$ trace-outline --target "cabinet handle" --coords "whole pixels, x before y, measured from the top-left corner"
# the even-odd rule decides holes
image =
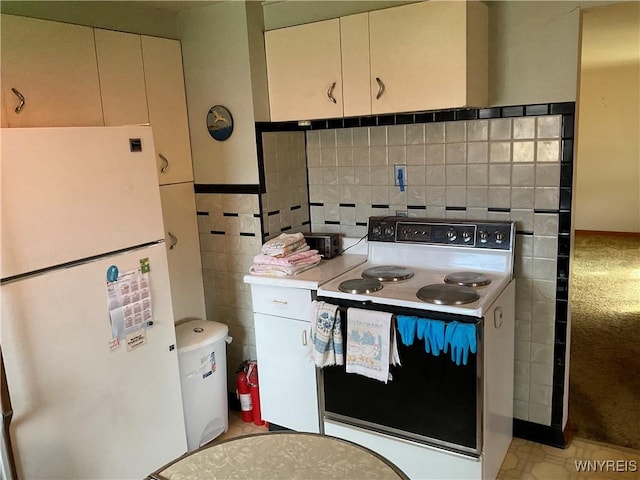
[[[380,99],[385,90],[385,86],[384,84],[379,77],[376,77],[376,81],[378,84],[379,89],[377,95],[376,94],[376,99]]]
[[[302,333],[302,342],[303,346],[307,346],[307,332],[305,328]]]
[[[330,101],[335,104],[337,103],[335,98],[333,97],[332,93],[336,85],[336,82],[333,82],[331,86],[329,88],[327,92],[327,96]]]
[[[501,327],[503,323],[503,314],[502,307],[497,307],[494,311],[494,327],[497,329],[501,328]]]
[[[169,166],[169,162],[165,156],[161,153],[159,153],[159,156],[160,158],[164,163],[160,171],[164,174],[168,170]]]
[[[176,236],[172,233],[171,232],[167,232],[171,240],[171,245],[170,243],[169,249],[172,250],[177,246],[178,240]]]
[[[19,101],[20,101],[18,106],[14,110],[16,114],[20,114],[23,109],[25,104],[25,97],[15,88],[11,88],[12,92],[18,97]]]
[[[286,305],[289,303],[285,300],[279,300],[275,299],[271,301],[273,302],[271,303],[281,305]]]

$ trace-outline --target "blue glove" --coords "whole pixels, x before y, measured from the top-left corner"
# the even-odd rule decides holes
[[[468,361],[468,357],[469,351],[475,354],[477,350],[476,335],[476,330],[474,324],[461,323],[453,321],[446,325],[444,351],[446,354],[450,345],[451,349],[451,359],[458,365],[462,364],[466,365]]]
[[[429,340],[431,352],[434,356],[438,356],[444,347],[445,335],[445,322],[438,320],[430,320],[430,325]]]
[[[477,350],[476,335],[476,329],[475,324],[463,323],[465,324],[459,324],[455,332],[456,342],[462,351],[462,361],[463,365],[467,365],[468,356],[469,352],[475,354]],[[456,359],[456,364],[460,365],[459,361],[460,353],[458,353]]]
[[[430,320],[422,318],[417,318],[417,339],[423,339],[425,343],[425,349],[427,353],[430,353],[430,345],[429,341],[431,325]]]
[[[416,326],[418,318],[417,317],[398,315],[400,316],[396,316],[398,330],[400,334],[402,342],[405,346],[409,346],[413,344],[415,338],[416,332]]]

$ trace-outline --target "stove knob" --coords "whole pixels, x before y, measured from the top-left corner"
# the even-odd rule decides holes
[[[392,237],[394,232],[394,228],[391,226],[387,226],[386,228],[385,226],[384,232],[385,236]]]
[[[446,233],[446,236],[449,241],[455,241],[457,237],[457,233],[454,229],[450,228]]]
[[[487,243],[489,235],[488,234],[486,231],[479,231],[479,238],[481,243]]]
[[[503,232],[497,231],[495,233],[495,240],[497,244],[501,244],[505,239],[505,236]]]
[[[471,233],[470,235],[469,231],[463,231],[462,236],[464,242],[469,242],[471,239]]]
[[[374,225],[372,229],[372,232],[374,236],[380,236],[382,232],[382,230],[380,226],[378,225]]]

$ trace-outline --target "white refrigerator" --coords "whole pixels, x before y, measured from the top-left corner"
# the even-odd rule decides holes
[[[140,479],[187,451],[163,224],[152,132],[150,126],[1,129],[1,325],[0,338],[13,414],[9,433],[19,479]]]

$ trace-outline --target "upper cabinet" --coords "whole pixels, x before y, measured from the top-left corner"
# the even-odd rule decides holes
[[[103,121],[93,28],[10,15],[1,15],[1,77],[2,127],[85,126],[103,126]]]
[[[96,51],[102,98],[105,125],[112,126],[134,124],[145,124],[149,122],[140,35],[101,29],[95,29]]]
[[[158,163],[160,185],[193,181],[193,171],[192,166],[184,81],[180,41],[147,36],[141,36],[143,65],[149,116],[149,120],[153,128],[154,139]]]
[[[479,1],[447,1],[431,0],[326,21],[269,31],[265,35],[271,116],[272,121],[302,120],[443,109],[486,106],[488,102],[488,7]]]
[[[265,32],[265,45],[271,117],[272,121],[341,117],[343,113],[342,100],[342,85],[340,43],[340,23],[338,19],[324,21]]]
[[[430,1],[369,12],[371,80],[372,114],[470,107],[481,107],[487,105],[488,48],[487,44],[488,30],[487,6],[477,1]]]

